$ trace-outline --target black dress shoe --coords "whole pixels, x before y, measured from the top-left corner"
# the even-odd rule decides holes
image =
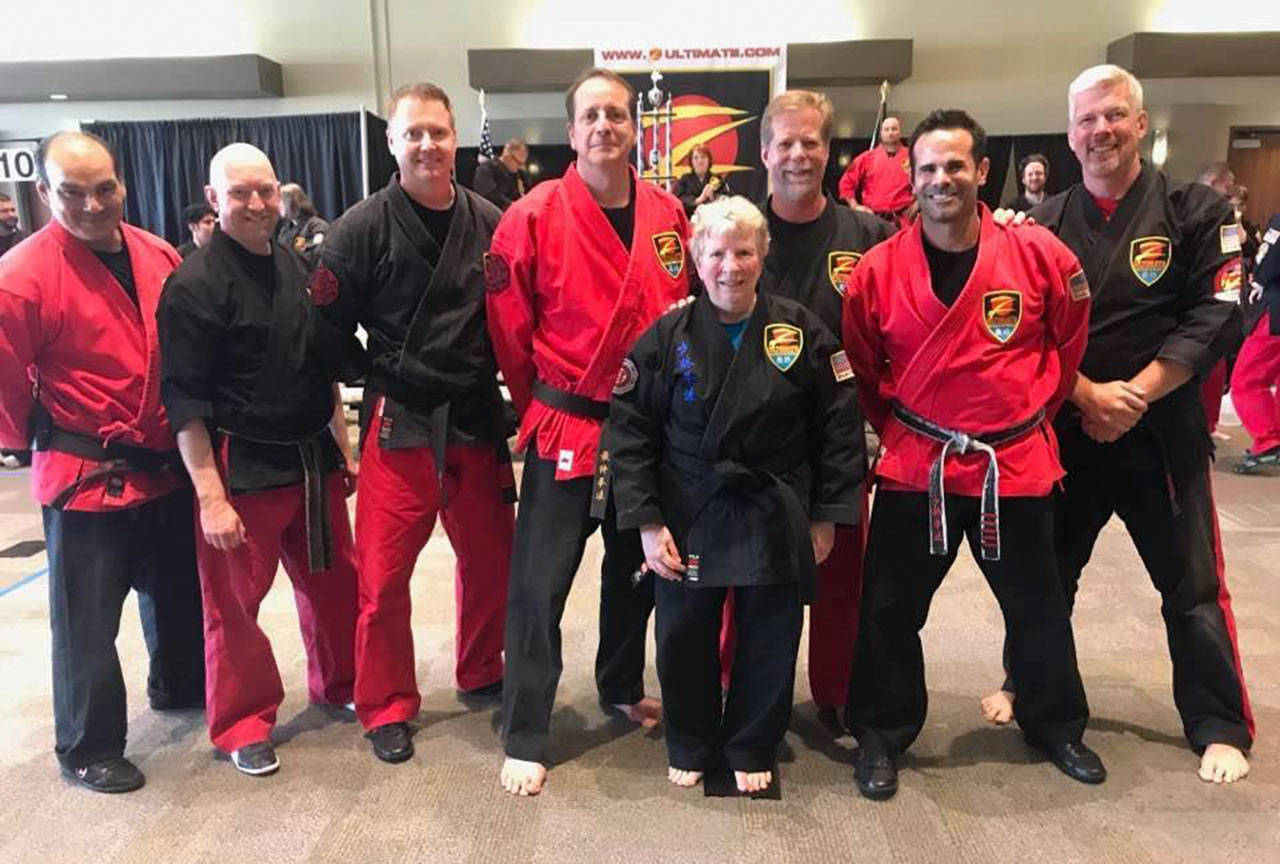
[[[865,797],[872,800],[886,800],[895,796],[898,786],[898,773],[893,757],[885,753],[869,751],[861,747],[855,756],[854,764],[855,772],[855,781],[860,793]]]
[[[372,729],[366,734],[378,759],[388,763],[401,763],[413,757],[414,750],[407,723],[400,722],[381,725]]]
[[[1073,779],[1083,783],[1094,784],[1102,783],[1106,778],[1106,770],[1099,756],[1080,741],[1068,742],[1050,745],[1032,741],[1032,745],[1046,754],[1061,771]]]
[[[84,787],[101,793],[121,793],[133,791],[142,787],[146,781],[144,775],[133,763],[122,757],[111,757],[91,762],[79,767],[62,766],[62,774]]]

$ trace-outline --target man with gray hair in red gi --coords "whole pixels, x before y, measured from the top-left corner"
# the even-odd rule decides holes
[[[487,257],[489,333],[521,421],[519,446],[527,446],[507,608],[503,740],[507,756],[500,779],[511,794],[537,795],[546,780],[546,741],[561,667],[560,618],[588,536],[601,527],[605,546],[596,677],[601,707],[648,726],[657,723],[661,708],[655,700],[645,698],[643,676],[647,620],[654,603],[652,574],[631,582],[645,558],[637,531],[617,529],[611,496],[594,487],[592,478],[611,393],[635,386],[622,360],[636,339],[667,307],[689,293],[685,250],[689,226],[679,199],[640,179],[629,165],[636,138],[633,91],[623,78],[606,69],[588,69],[566,91],[567,131],[577,159],[562,179],[540,184],[505,212]]]

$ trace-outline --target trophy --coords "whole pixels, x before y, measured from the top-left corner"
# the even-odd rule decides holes
[[[637,95],[636,121],[638,130],[636,150],[636,170],[643,178],[660,185],[670,191],[675,178],[672,157],[672,125],[674,118],[671,93],[663,91],[659,84],[664,78],[659,70],[654,69],[650,76],[653,85],[647,92],[642,92]],[[646,124],[652,132],[651,139],[646,136]],[[650,144],[647,155],[647,167],[645,149],[646,141]]]

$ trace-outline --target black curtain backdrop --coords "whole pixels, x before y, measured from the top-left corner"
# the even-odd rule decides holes
[[[367,176],[370,195],[383,188],[397,170],[397,165],[388,148],[387,139],[387,121],[369,112],[365,112],[364,121],[367,139],[368,153]]]
[[[329,114],[133,122],[101,122],[85,124],[84,129],[100,136],[116,147],[127,188],[126,220],[165,238],[176,245],[189,239],[181,214],[187,204],[203,200],[210,158],[222,147],[232,142],[245,142],[259,147],[270,157],[281,182],[297,182],[310,194],[320,216],[330,221],[362,198],[362,172],[360,140],[361,112]]]

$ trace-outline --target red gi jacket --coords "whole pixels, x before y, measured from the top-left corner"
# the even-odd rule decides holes
[[[629,253],[576,170],[572,165],[562,179],[542,182],[506,211],[494,235],[486,262],[488,327],[498,363],[521,419],[517,448],[525,447],[535,437],[539,457],[557,462],[556,480],[592,475],[602,421],[557,410],[531,398],[533,380],[597,401],[608,401],[624,358],[638,336],[671,305],[688,294],[687,219],[678,199],[648,183],[635,178],[635,228]]]
[[[854,158],[840,180],[838,186],[839,197],[843,200],[854,198],[855,191],[861,191],[856,200],[876,213],[895,213],[909,206],[913,200],[910,171],[909,150],[904,142],[894,154],[888,154],[882,145],[861,153]]]
[[[168,451],[176,445],[159,399],[160,366],[155,314],[163,282],[181,259],[166,241],[123,222],[120,227],[129,253],[139,305],[135,303],[90,249],[53,221],[0,261],[0,446],[23,449],[29,445],[28,423],[34,404],[32,381],[38,382],[39,401],[57,427],[110,442]],[[64,506],[68,510],[105,511],[136,506],[179,488],[184,481],[178,472],[131,472],[112,485],[103,480],[85,482]],[[33,453],[33,488],[36,499],[45,506],[97,464],[56,450]]]
[[[1063,474],[1050,421],[1070,391],[1086,345],[1090,304],[1088,285],[1076,257],[1048,231],[1038,226],[1013,228],[996,226],[987,207],[980,205],[982,225],[976,263],[963,291],[949,310],[933,293],[919,223],[872,248],[850,275],[843,319],[843,344],[859,383],[858,392],[865,414],[881,436],[884,451],[876,475],[906,490],[928,490],[929,470],[943,445],[903,426],[892,414],[893,402],[940,425],[975,436],[1010,428],[1031,418],[1043,406],[1047,418],[1040,429],[997,448],[1001,495],[1043,496]],[[945,490],[961,495],[980,496],[988,460],[981,452],[950,456],[945,464]]]

